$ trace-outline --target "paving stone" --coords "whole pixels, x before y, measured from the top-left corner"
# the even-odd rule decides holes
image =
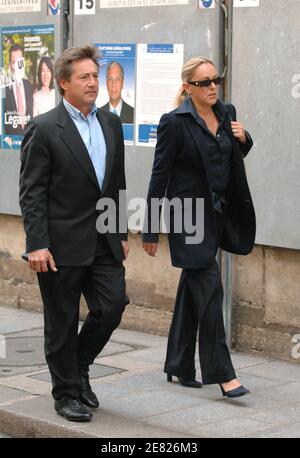
[[[17,400],[24,399],[32,399],[32,395],[25,392],[24,391],[10,388],[4,386],[0,386],[0,406],[11,404]]]
[[[18,309],[10,308],[0,307],[0,334],[6,334],[12,332],[16,332],[23,331],[36,328],[43,326],[43,315],[35,312],[30,312]]]
[[[270,429],[261,431],[261,432],[255,434],[255,436],[252,434],[247,435],[244,437],[254,438],[252,437],[261,438],[300,438],[300,422],[298,423],[290,424],[287,426],[282,426],[273,427]]]
[[[155,415],[176,411],[180,409],[194,406],[197,403],[201,404],[208,401],[201,398],[196,399],[192,396],[184,395],[178,396],[178,393],[172,393],[168,391],[155,389],[155,390],[135,393],[135,395],[129,396],[125,399],[118,399],[117,401],[111,400],[103,400],[102,405],[103,408],[112,412],[132,418],[136,419],[139,418],[146,418]]]
[[[294,403],[289,405],[278,407],[261,412],[251,416],[250,418],[253,420],[272,423],[272,424],[284,426],[288,424],[293,424],[299,422],[300,416],[300,402]]]
[[[43,365],[31,366],[16,367],[10,366],[4,366],[0,365],[0,379],[3,377],[10,377],[15,375],[24,374],[29,374],[35,371],[40,371],[48,369],[46,364]]]
[[[193,433],[199,435],[200,437],[217,438],[245,438],[247,434],[252,433],[253,437],[254,437],[261,432],[270,428],[270,424],[256,421],[246,418],[242,420],[238,417],[239,418],[223,419],[220,420],[216,418],[216,421],[212,423],[205,425],[201,425],[198,429],[194,428]]]
[[[109,375],[122,372],[122,370],[120,369],[102,365],[98,364],[94,364],[90,367],[89,376],[91,380],[95,378],[104,377],[108,376]],[[47,371],[37,374],[29,376],[34,379],[39,380],[46,382],[51,383],[51,377],[49,372],[47,369]]]
[[[251,367],[256,366],[254,367],[259,366],[263,364],[268,364],[268,363],[273,361],[273,358],[263,358],[257,355],[251,355],[243,353],[237,352],[231,352],[231,357],[233,364],[234,368],[239,370],[239,369]]]
[[[292,402],[300,402],[300,383],[294,382],[287,382],[285,383],[281,382],[281,385],[277,386],[269,387],[255,394],[259,396],[270,399],[274,401],[281,400],[279,401],[289,403]]]
[[[291,363],[283,361],[276,361],[272,360],[274,361],[266,362],[263,364],[245,368],[240,369],[240,372],[244,374],[258,375],[262,375],[268,378],[281,381],[300,381],[300,363]]]

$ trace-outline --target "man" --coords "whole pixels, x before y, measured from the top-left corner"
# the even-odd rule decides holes
[[[102,108],[111,112],[118,115],[122,123],[126,123],[133,124],[134,114],[134,109],[122,99],[121,94],[124,84],[124,70],[121,64],[117,62],[113,61],[108,65],[107,70],[106,79],[107,89],[109,97],[109,102],[105,105]]]
[[[45,335],[45,353],[52,379],[55,410],[69,421],[89,421],[93,415],[85,407],[98,407],[99,403],[89,384],[89,367],[103,348],[118,325],[128,299],[125,293],[124,267],[122,261],[128,255],[127,231],[101,234],[96,231],[96,205],[99,198],[111,198],[119,208],[119,190],[125,190],[124,153],[122,126],[117,116],[96,109],[95,102],[98,92],[98,57],[93,46],[72,47],[65,51],[55,64],[55,78],[63,98],[62,102],[54,109],[33,119],[26,130],[21,149],[20,201],[27,241],[26,246],[30,268],[37,272],[40,289],[44,305]],[[90,310],[78,335],[79,301],[82,292]]]
[[[23,51],[20,45],[15,44],[10,47],[9,54],[9,66],[13,77],[14,83],[6,88],[4,107],[4,128],[5,134],[9,134],[22,135],[25,126],[33,116],[33,86],[25,77],[25,62],[23,56]]]

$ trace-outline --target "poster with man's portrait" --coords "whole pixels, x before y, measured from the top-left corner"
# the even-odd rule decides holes
[[[135,94],[135,61],[136,49],[135,44],[100,44],[98,43],[94,45],[98,50],[101,57],[100,61],[99,86],[99,93],[96,103],[98,107],[109,111],[119,116],[123,127],[124,139],[125,144],[133,144],[134,105]]]
[[[20,148],[25,125],[34,117],[55,107],[55,96],[53,66],[54,58],[54,25],[38,25],[33,26],[5,27],[1,29],[1,39],[3,70],[6,76],[6,86],[2,93],[2,147],[16,149]]]

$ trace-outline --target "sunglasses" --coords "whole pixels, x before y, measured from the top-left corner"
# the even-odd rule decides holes
[[[218,76],[212,79],[208,79],[200,81],[188,81],[188,85],[189,84],[199,87],[209,87],[213,82],[215,85],[219,85],[224,82],[224,77],[220,76]]]

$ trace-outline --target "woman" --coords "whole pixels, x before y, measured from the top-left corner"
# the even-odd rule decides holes
[[[172,375],[177,376],[181,385],[198,388],[202,385],[196,381],[194,358],[197,332],[199,327],[199,349],[203,384],[220,384],[223,395],[229,397],[238,397],[250,392],[237,380],[226,342],[222,313],[223,290],[220,273],[215,257],[219,246],[232,253],[247,254],[253,249],[255,234],[255,215],[245,173],[243,158],[251,148],[253,143],[250,136],[236,119],[236,112],[233,105],[224,103],[217,98],[217,87],[224,79],[218,75],[214,63],[208,59],[200,57],[186,62],[182,70],[182,87],[177,102],[177,109],[162,116],[158,129],[158,138],[148,196],[149,210],[153,198],[176,198],[183,202],[193,202],[181,210],[182,217],[185,212],[191,216],[193,224],[200,219],[196,198],[204,198],[204,209],[201,215],[204,229],[202,241],[191,241],[191,234],[185,228],[181,231],[176,230],[176,219],[178,211],[170,212],[169,244],[173,266],[183,268],[178,288],[173,318],[169,334],[167,354],[164,371],[168,374],[168,381],[172,381]],[[143,250],[154,257],[158,247],[158,230],[149,229],[143,233]],[[150,210],[148,211],[148,229],[153,223]]]
[[[50,58],[47,56],[43,56],[40,60],[38,68],[38,90],[33,96],[33,117],[42,114],[50,110],[55,107],[55,97],[54,80],[53,67]]]

